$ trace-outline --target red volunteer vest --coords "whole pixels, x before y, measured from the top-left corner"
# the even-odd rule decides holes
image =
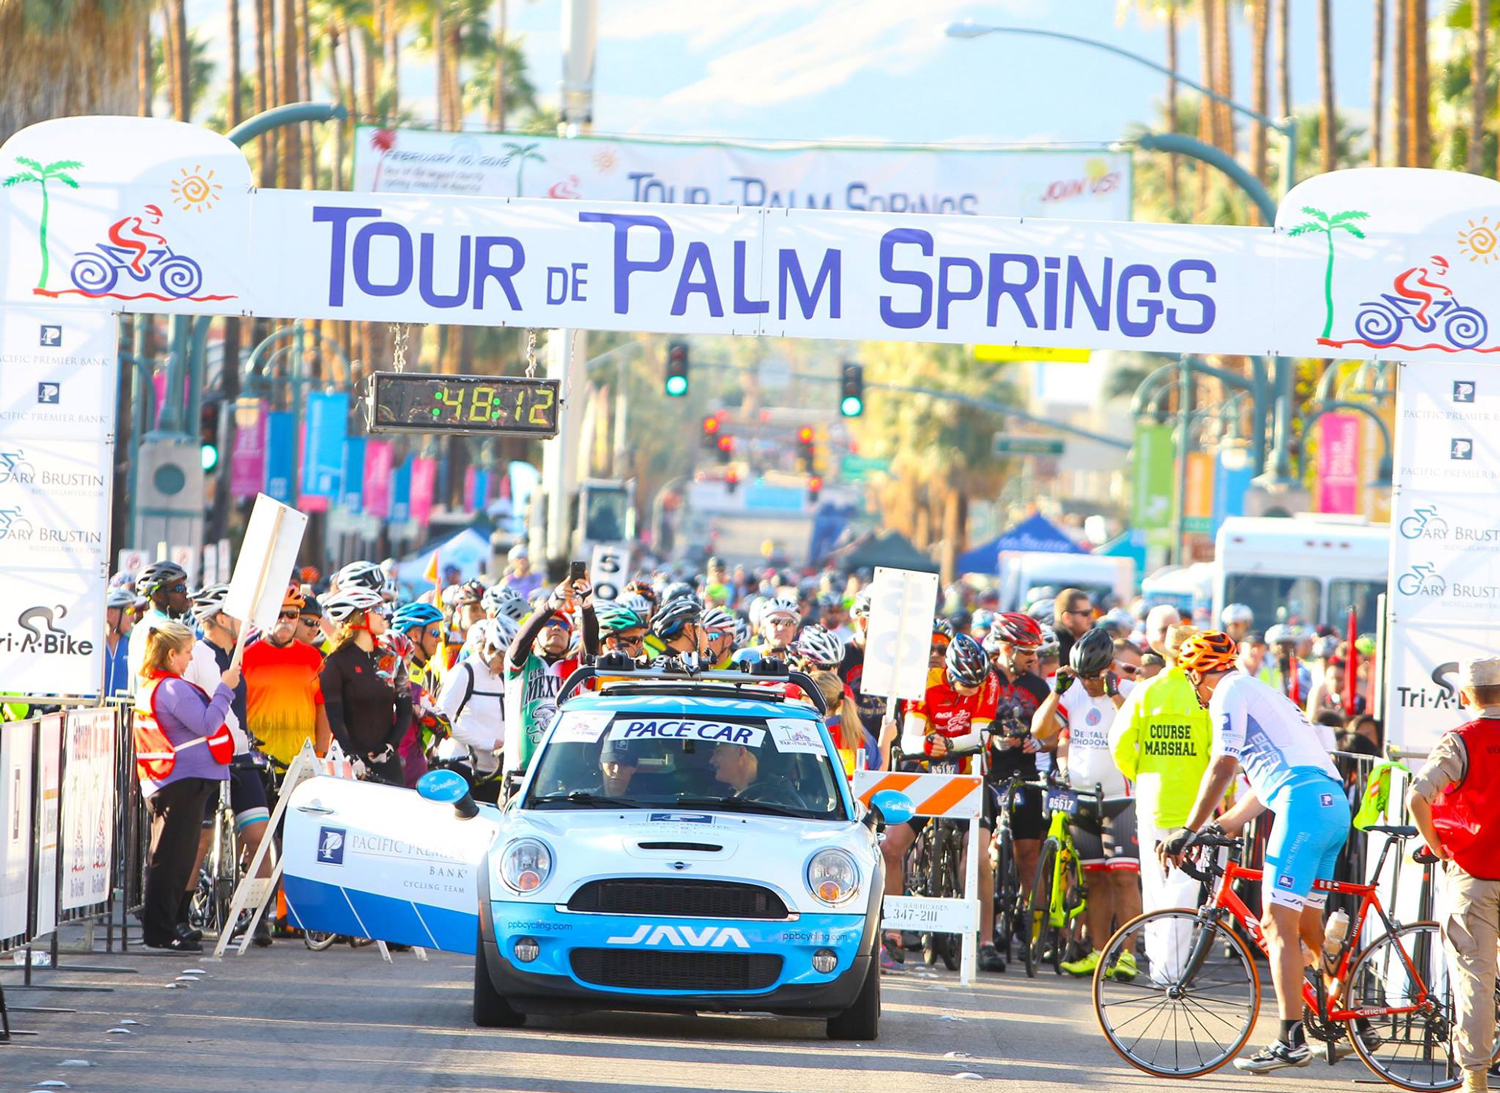
[[[1500,827],[1500,719],[1481,718],[1470,722],[1453,731],[1463,741],[1467,754],[1467,772],[1462,782],[1448,785],[1432,804],[1433,821],[1444,847],[1451,852],[1456,863],[1470,875],[1482,879],[1500,880]]]
[[[170,776],[174,768],[177,753],[184,749],[206,743],[211,756],[218,763],[227,765],[233,757],[233,738],[224,723],[209,736],[195,738],[179,745],[173,745],[157,719],[154,703],[156,689],[165,675],[158,675],[136,693],[133,722],[133,733],[138,778],[158,783]],[[207,694],[189,683],[208,699]]]

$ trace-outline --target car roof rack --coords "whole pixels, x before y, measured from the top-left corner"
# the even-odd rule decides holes
[[[805,672],[789,670],[777,658],[765,658],[752,664],[742,664],[737,668],[722,670],[701,668],[696,657],[668,657],[649,662],[631,660],[626,654],[606,653],[596,657],[594,663],[576,669],[563,684],[557,700],[559,706],[591,679],[606,678],[612,684],[616,682],[687,685],[676,688],[664,688],[659,686],[631,687],[620,693],[639,694],[693,694],[692,685],[700,683],[725,684],[736,697],[765,701],[782,701],[784,696],[763,690],[766,683],[794,683],[807,695],[820,716],[827,716],[827,705],[815,682]],[[746,694],[743,689],[752,687],[758,690]]]

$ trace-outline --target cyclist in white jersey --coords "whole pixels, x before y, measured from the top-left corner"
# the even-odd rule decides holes
[[[1322,737],[1298,707],[1274,688],[1236,671],[1236,643],[1224,632],[1210,631],[1195,635],[1182,645],[1178,660],[1209,709],[1212,732],[1212,758],[1185,826],[1166,840],[1162,851],[1178,859],[1213,815],[1238,771],[1243,771],[1251,788],[1213,826],[1230,835],[1267,808],[1277,815],[1265,853],[1262,896],[1264,915],[1261,923],[1271,956],[1271,967],[1281,1018],[1281,1038],[1250,1058],[1235,1060],[1238,1069],[1259,1073],[1312,1062],[1302,1027],[1303,942],[1315,953],[1322,951],[1324,894],[1314,890],[1314,881],[1332,879],[1334,863],[1347,837],[1350,821],[1349,805]]]

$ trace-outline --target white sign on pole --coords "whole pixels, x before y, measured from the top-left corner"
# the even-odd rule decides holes
[[[115,785],[114,781],[116,714],[111,708],[68,710],[65,731],[67,757],[61,822],[63,886],[61,909],[66,912],[105,903],[109,894]]]
[[[41,718],[36,729],[40,771],[40,779],[37,789],[40,800],[39,827],[35,841],[36,908],[31,930],[33,936],[39,937],[52,933],[57,925],[59,811],[61,784],[61,749],[63,737],[63,715],[55,714]]]
[[[938,589],[938,574],[876,566],[871,587],[871,607],[861,688],[863,693],[918,701],[925,695],[934,613]]]
[[[218,558],[218,551],[215,544],[206,544],[202,549],[202,585],[206,586],[219,583]]]
[[[624,544],[601,544],[594,546],[590,568],[590,580],[595,598],[601,600],[614,600],[623,594],[624,586],[628,576],[629,546]]]
[[[626,138],[562,138],[361,127],[356,128],[353,190],[360,192],[437,194],[495,197],[544,197],[574,200],[813,208],[838,210],[1130,220],[1130,154],[1096,150],[969,149],[937,146],[903,149],[635,140]]]
[[[256,499],[224,602],[224,612],[243,622],[246,628],[269,630],[275,623],[295,567],[296,559],[308,518],[306,514],[282,504],[264,494],[259,494]]]
[[[116,571],[127,574],[133,577],[151,561],[148,551],[130,548],[122,548],[117,553]]]
[[[221,538],[217,544],[217,559],[216,568],[220,581],[227,582],[232,572],[230,544],[228,538]]]
[[[196,588],[199,583],[198,579],[199,569],[199,556],[197,550],[189,545],[185,546],[177,545],[170,548],[169,554],[170,560],[183,568],[187,575],[187,582],[190,589]]]
[[[29,906],[29,873],[32,848],[32,814],[31,810],[32,752],[36,721],[7,723],[0,735],[0,839],[0,944],[20,936],[26,931]]]
[[[1500,519],[1490,502],[1500,482],[1500,373],[1479,363],[1425,364],[1399,367],[1390,565],[1387,598],[1388,672],[1385,711],[1390,742],[1408,748],[1430,747],[1442,734],[1470,717],[1458,704],[1458,670],[1464,660],[1500,651]]]

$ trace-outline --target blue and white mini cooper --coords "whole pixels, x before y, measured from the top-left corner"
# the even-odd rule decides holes
[[[878,948],[884,870],[875,835],[880,812],[856,804],[819,713],[806,705],[782,701],[787,680],[719,671],[692,676],[656,672],[611,673],[605,689],[568,698],[541,744],[478,873],[479,923],[473,1015],[480,1026],[517,1026],[527,1015],[601,1009],[668,1011],[759,1011],[826,1019],[830,1038],[875,1039],[880,1009]],[[894,820],[902,801],[885,802]]]

